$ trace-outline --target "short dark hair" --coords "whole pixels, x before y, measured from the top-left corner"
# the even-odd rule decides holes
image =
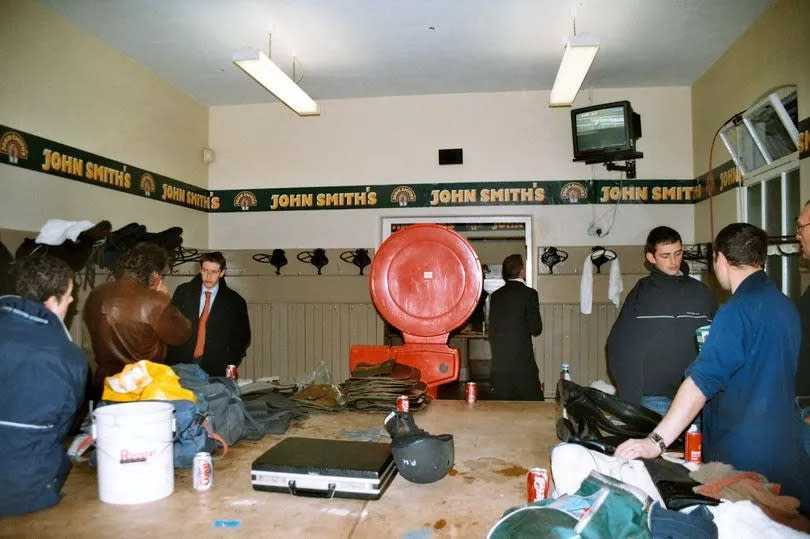
[[[518,254],[512,254],[505,258],[502,265],[502,276],[504,280],[518,278],[522,269],[524,268],[524,264],[522,256]]]
[[[214,252],[209,252],[201,254],[200,264],[201,268],[204,262],[213,262],[219,264],[220,270],[226,270],[226,260],[221,251],[216,251]]]
[[[647,236],[644,252],[645,254],[649,253],[654,255],[656,250],[656,245],[663,244],[683,243],[680,234],[675,230],[666,226],[659,226],[652,229]]]
[[[146,286],[150,284],[152,273],[162,274],[167,269],[169,260],[168,252],[163,248],[154,243],[148,242],[142,242],[137,244],[120,258],[113,273],[116,279],[127,277],[131,278]]]
[[[713,245],[715,253],[722,253],[731,265],[737,267],[743,266],[764,267],[767,255],[768,236],[765,231],[753,225],[746,223],[734,223],[725,227],[718,233]]]
[[[61,298],[67,291],[73,278],[74,272],[64,260],[48,255],[30,255],[15,262],[13,266],[14,286],[15,292],[22,297],[40,302],[44,302],[51,297]]]

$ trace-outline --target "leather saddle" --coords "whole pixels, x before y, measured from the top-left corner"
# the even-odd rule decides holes
[[[396,407],[397,398],[403,395],[408,397],[410,410],[415,410],[428,402],[427,385],[419,379],[421,375],[419,368],[397,363],[392,358],[381,363],[375,364],[358,364],[352,372],[351,377],[342,384],[342,389],[347,401],[347,405],[356,409],[388,411]]]
[[[560,400],[560,405],[565,407],[568,417],[559,419],[556,426],[557,437],[564,442],[577,443],[594,450],[610,455],[614,453],[617,446],[629,438],[645,438],[658,424],[663,419],[661,415],[642,406],[634,404],[594,388],[580,386],[570,381],[561,379],[558,383],[557,390]],[[674,448],[682,447],[683,440],[682,436],[670,445]]]

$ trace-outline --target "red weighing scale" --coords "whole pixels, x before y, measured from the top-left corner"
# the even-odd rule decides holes
[[[449,333],[467,320],[475,309],[482,290],[482,272],[477,254],[465,238],[449,228],[435,224],[415,224],[394,233],[381,244],[374,257],[369,275],[371,297],[379,313],[390,324],[402,331],[404,345],[398,346],[352,345],[350,352],[350,369],[354,369],[359,363],[375,364],[391,359],[420,369],[422,381],[428,385],[428,393],[436,398],[439,385],[458,380],[460,351],[447,345]]]

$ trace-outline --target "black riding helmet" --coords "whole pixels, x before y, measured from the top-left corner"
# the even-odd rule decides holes
[[[449,434],[432,435],[417,427],[410,412],[393,412],[385,419],[385,427],[392,438],[391,451],[399,472],[406,479],[415,483],[432,483],[444,477],[454,465],[454,445],[453,436]]]

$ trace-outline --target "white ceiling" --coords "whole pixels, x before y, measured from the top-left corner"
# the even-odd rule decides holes
[[[232,64],[232,52],[246,45],[268,50],[268,33],[272,32],[272,60],[292,75],[292,57],[297,55],[296,70],[300,86],[315,99],[550,89],[558,67],[564,40],[571,34],[574,17],[577,32],[598,35],[602,46],[582,87],[589,88],[691,85],[772,4],[771,0],[252,0],[38,0],[42,4],[137,61],[204,104],[217,105],[269,102],[275,99]]]

